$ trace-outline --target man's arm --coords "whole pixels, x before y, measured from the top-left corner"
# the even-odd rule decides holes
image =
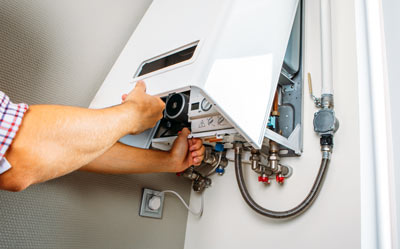
[[[136,87],[128,96],[127,100],[123,104],[109,108],[98,110],[87,109],[74,107],[45,105],[31,106],[25,115],[19,130],[5,156],[12,166],[10,170],[0,175],[0,188],[17,191],[25,189],[29,185],[58,177],[76,170],[92,161],[109,149],[123,136],[130,133],[138,133],[153,126],[161,118],[164,105],[161,99],[145,94],[145,83],[138,83]]]
[[[107,151],[102,155],[80,169],[81,170],[99,173],[112,174],[127,174],[140,173],[163,172],[180,172],[192,165],[199,165],[203,159],[205,149],[200,139],[187,139],[190,132],[185,127],[176,140],[170,152],[143,149],[131,147],[117,142],[112,148]]]

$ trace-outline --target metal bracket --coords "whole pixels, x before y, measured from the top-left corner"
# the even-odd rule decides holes
[[[178,136],[170,136],[172,137],[168,137],[156,138],[152,140],[151,148],[157,149],[159,150],[168,151],[171,149],[174,142],[177,137]]]
[[[295,128],[289,137],[287,138],[281,135],[276,133],[273,131],[269,129],[267,129],[265,133],[265,137],[274,141],[281,145],[282,145],[291,150],[297,155],[301,155],[302,150],[301,145],[301,139],[300,141],[301,135],[301,125],[297,124]]]
[[[280,134],[268,129],[265,133],[265,137],[266,137],[274,141],[287,148],[287,150],[281,150],[280,156],[283,157],[297,156],[301,155],[303,143],[302,126],[303,98],[303,63],[304,43],[302,42],[304,38],[304,21],[302,17],[303,15],[301,6],[299,6],[300,16],[296,16],[295,22],[293,25],[293,29],[300,30],[300,35],[293,36],[293,40],[289,40],[300,49],[299,54],[299,65],[298,70],[288,74],[287,70],[282,70],[278,83],[280,88],[279,119],[279,128],[281,132]],[[298,34],[298,32],[294,32],[294,34]]]

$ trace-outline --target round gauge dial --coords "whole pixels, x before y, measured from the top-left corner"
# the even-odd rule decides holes
[[[213,105],[209,102],[208,101],[208,100],[204,98],[201,103],[201,107],[202,111],[206,111],[205,112],[210,110],[212,106]]]

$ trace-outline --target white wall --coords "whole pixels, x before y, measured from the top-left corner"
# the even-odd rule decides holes
[[[385,42],[388,68],[389,90],[390,95],[392,136],[394,163],[395,190],[397,210],[397,238],[400,239],[400,224],[399,220],[400,214],[400,147],[400,113],[397,107],[400,107],[400,99],[398,96],[400,92],[400,88],[398,72],[400,67],[400,33],[399,29],[400,17],[399,15],[400,11],[400,1],[396,0],[384,0],[382,1],[384,16],[384,28],[386,43]]]
[[[355,249],[361,247],[360,194],[360,176],[358,107],[354,7],[354,2],[347,0],[336,0],[332,2],[333,36],[333,67],[336,113],[341,122],[341,126],[335,137],[335,146],[332,161],[321,193],[311,208],[304,214],[292,220],[278,221],[266,218],[254,212],[243,200],[238,189],[234,174],[234,168],[231,162],[223,177],[214,176],[213,187],[205,191],[205,211],[201,220],[189,215],[186,232],[185,249],[242,248],[318,248],[331,249],[344,248]],[[277,210],[289,209],[301,201],[307,194],[316,176],[320,161],[319,138],[313,133],[312,120],[315,109],[306,93],[304,103],[304,152],[301,158],[283,159],[282,163],[291,165],[294,169],[293,175],[282,187],[273,182],[268,188],[257,182],[257,176],[247,168],[247,181],[250,191],[256,200],[266,208]],[[305,73],[312,72],[315,91],[318,94],[320,77],[319,0],[306,0],[306,9]],[[191,193],[191,205],[198,206],[200,202],[197,194]]]

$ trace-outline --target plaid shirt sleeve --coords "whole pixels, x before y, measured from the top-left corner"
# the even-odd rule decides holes
[[[28,108],[28,104],[16,104],[12,103],[7,95],[0,91],[0,160],[3,161],[4,155],[11,144],[22,122],[23,117]]]

